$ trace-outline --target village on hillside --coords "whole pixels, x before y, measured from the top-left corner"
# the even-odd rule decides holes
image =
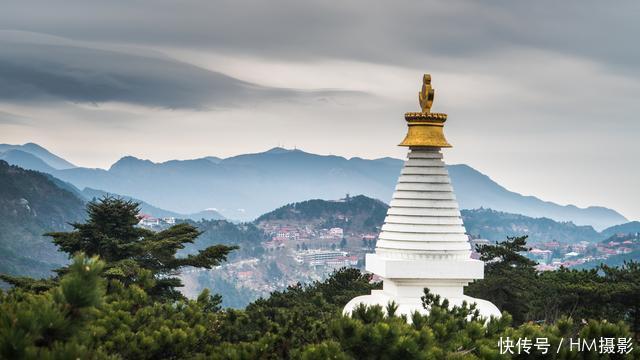
[[[325,280],[333,271],[343,267],[353,267],[364,270],[365,254],[374,252],[379,231],[348,231],[341,227],[323,227],[329,223],[348,223],[353,220],[341,213],[331,215],[331,222],[325,216],[313,220],[277,219],[263,219],[255,224],[263,232],[262,251],[258,256],[236,258],[214,269],[186,269],[182,275],[185,285],[184,292],[189,296],[195,296],[206,286],[219,289],[221,282],[251,295],[244,300],[249,301],[260,296],[267,297],[272,291],[281,291],[291,285]],[[599,242],[582,241],[575,243],[560,242],[555,240],[530,243],[530,249],[524,255],[538,263],[536,267],[539,271],[556,270],[560,268],[585,267],[605,261],[613,256],[623,256],[640,250],[640,234],[617,234],[605,241]],[[154,230],[161,230],[174,225],[181,220],[171,217],[157,218],[144,214],[140,216],[139,226]],[[472,258],[480,258],[476,250],[477,246],[490,245],[492,241],[474,236],[469,236],[472,249]]]

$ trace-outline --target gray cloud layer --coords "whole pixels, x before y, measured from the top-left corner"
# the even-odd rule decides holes
[[[2,111],[0,111],[0,125],[3,124],[24,124],[29,122],[29,119],[25,117],[8,112]]]
[[[0,24],[9,29],[48,34],[91,43],[112,43],[164,47],[174,47],[294,61],[299,60],[340,59],[421,68],[433,68],[434,62],[463,60],[473,63],[475,58],[491,57],[515,49],[539,50],[597,61],[611,72],[622,72],[626,76],[639,78],[640,48],[633,45],[640,30],[640,22],[634,20],[640,9],[640,2],[620,1],[612,5],[596,1],[543,1],[529,2],[503,1],[483,3],[472,1],[425,1],[401,0],[392,2],[350,1],[339,4],[318,1],[302,2],[292,0],[206,1],[202,0],[168,1],[140,1],[116,0],[101,2],[78,0],[59,1],[54,12],[50,0],[9,0],[4,2],[0,16]],[[16,42],[4,43],[0,40],[0,97],[4,99],[22,99],[35,97],[56,97],[79,102],[123,101],[152,106],[200,108],[206,103],[228,107],[235,99],[253,98],[257,100],[310,95],[286,89],[269,89],[163,57],[88,47],[78,42],[43,41],[23,43]],[[482,71],[482,67],[464,66],[458,71]],[[330,91],[316,96],[332,95]]]
[[[227,107],[251,105],[265,101],[329,97],[348,92],[328,90],[308,91],[271,88],[239,80],[221,73],[204,69],[152,53],[148,54],[92,47],[66,40],[26,33],[7,32],[0,39],[0,100],[21,102],[30,101],[64,100],[81,103],[121,102],[156,107],[201,109],[211,107]]]
[[[343,2],[279,0],[221,1],[190,0],[178,1],[142,1],[116,0],[99,2],[82,0],[60,1],[60,9],[51,11],[51,0],[9,0],[4,2],[0,22],[7,28],[53,34],[76,39],[209,48],[287,58],[333,57],[392,63],[421,64],[421,55],[430,54],[449,56],[476,56],[515,46],[537,48],[597,59],[602,62],[631,70],[640,60],[640,48],[633,46],[640,31],[640,22],[636,21],[640,6],[637,1],[617,1],[613,3],[598,1],[560,1],[547,0],[531,2],[505,0],[488,2],[468,1],[426,1],[404,0],[384,2],[362,0]]]

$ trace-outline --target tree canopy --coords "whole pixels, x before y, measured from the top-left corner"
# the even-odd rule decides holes
[[[472,304],[452,305],[426,288],[422,301],[429,315],[414,314],[408,319],[395,315],[396,304],[390,303],[387,308],[359,306],[350,317],[342,314],[343,307],[352,298],[380,287],[372,278],[356,269],[340,269],[324,281],[295,285],[252,303],[243,310],[220,309],[220,299],[207,290],[192,300],[180,296],[176,289],[180,284],[177,273],[186,266],[210,267],[223,261],[232,247],[212,246],[190,256],[178,257],[175,252],[197,239],[198,231],[185,223],[157,233],[136,227],[137,211],[135,204],[113,197],[90,204],[88,220],[70,232],[51,234],[56,244],[73,255],[72,264],[59,271],[59,276],[45,283],[14,278],[14,289],[0,293],[0,358],[15,359],[415,359],[524,359],[533,357],[548,359],[592,359],[601,356],[596,352],[575,352],[569,347],[568,339],[580,338],[590,342],[606,338],[627,342],[636,350],[604,355],[610,359],[640,359],[631,325],[637,333],[639,264],[631,263],[622,268],[603,267],[598,271],[573,271],[565,270],[536,274],[531,263],[518,253],[526,248],[526,238],[514,238],[479,250],[487,265],[486,278],[471,285],[468,292],[495,302],[502,301],[505,311],[500,319],[483,319]],[[547,354],[505,353],[498,345],[505,339],[547,339],[551,350]]]
[[[552,323],[562,317],[571,317],[575,319],[593,319],[613,321],[626,321],[636,335],[640,334],[640,262],[626,262],[620,267],[610,267],[602,264],[599,268],[588,270],[581,270],[562,268],[556,271],[537,272],[534,267],[535,263],[523,256],[521,252],[526,251],[526,236],[510,238],[494,245],[484,245],[477,249],[486,265],[485,270],[485,278],[469,285],[464,291],[469,295],[491,301],[499,308],[510,313],[517,325],[528,321]]]
[[[177,288],[182,286],[181,280],[175,276],[186,267],[211,268],[222,263],[237,246],[213,245],[200,250],[193,254],[181,257],[177,256],[178,251],[193,243],[201,233],[193,225],[184,223],[173,226],[165,230],[156,232],[136,226],[140,220],[138,203],[116,197],[107,196],[87,204],[87,220],[83,223],[72,223],[73,230],[68,232],[53,232],[45,234],[51,237],[54,244],[71,257],[79,253],[92,257],[96,256],[105,262],[105,270],[103,274],[108,280],[116,280],[125,285],[138,284],[153,296],[175,299],[182,297]],[[16,286],[35,288],[39,283],[22,278],[4,276],[2,279]],[[40,287],[41,291],[54,284],[50,282]],[[63,274],[68,268],[61,268],[57,272]]]

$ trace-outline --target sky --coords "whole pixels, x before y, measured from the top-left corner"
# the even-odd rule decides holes
[[[260,152],[276,146],[295,147],[309,152],[369,158],[404,157],[407,149],[396,146],[407,133],[403,113],[420,110],[417,99],[423,73],[431,73],[436,96],[432,110],[449,114],[445,134],[454,147],[444,151],[447,163],[467,163],[511,190],[562,204],[610,206],[632,220],[640,219],[640,147],[637,140],[640,133],[640,50],[638,46],[640,5],[637,1],[517,1],[320,1],[276,0],[222,1],[114,0],[108,1],[4,0],[0,17],[0,143],[36,143],[80,166],[107,168],[125,154],[155,161]]]

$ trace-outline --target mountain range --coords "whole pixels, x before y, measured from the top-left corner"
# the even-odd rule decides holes
[[[20,145],[0,144],[0,153],[4,153],[11,154],[11,150],[16,150],[34,155],[45,163],[52,168],[60,170],[73,168],[77,167],[75,165],[60,157],[50,152],[46,149],[34,143],[25,143],[27,144]]]
[[[106,196],[120,196],[98,190],[87,188],[81,191],[74,186],[45,173],[24,169],[0,160],[0,274],[4,273],[37,277],[45,277],[50,275],[50,271],[67,262],[67,255],[58,251],[57,247],[44,234],[49,232],[68,231],[73,228],[70,224],[84,221],[86,214],[85,210],[87,201]],[[173,217],[195,221],[213,221],[222,219],[221,215],[214,211],[205,211],[188,215],[176,213],[155,207],[137,199],[124,197],[124,198],[140,203],[139,207],[142,213],[151,214],[156,217]]]
[[[134,198],[91,188],[85,188],[79,192],[80,197],[88,201],[99,199],[106,196],[120,197],[134,202],[139,203],[140,212],[158,218],[173,217],[179,219],[187,219],[196,221],[201,220],[221,220],[225,218],[221,214],[214,210],[209,209],[189,214],[182,214],[156,207],[141,200]]]
[[[403,161],[395,158],[368,159],[318,155],[298,150],[275,148],[265,152],[224,158],[208,157],[190,160],[175,160],[159,163],[128,156],[121,158],[107,170],[75,167],[69,162],[34,144],[19,145],[0,145],[0,158],[12,164],[50,174],[81,189],[91,188],[141,199],[158,207],[182,214],[194,213],[207,209],[214,209],[227,218],[241,220],[252,220],[261,214],[285,204],[314,198],[337,199],[348,193],[361,194],[388,202],[392,195]],[[470,209],[482,207],[534,217],[546,217],[559,221],[570,221],[578,225],[591,225],[597,230],[628,222],[626,218],[614,210],[596,206],[581,208],[571,205],[561,205],[507,190],[487,176],[467,165],[448,165],[449,171],[461,209]]]
[[[70,223],[81,222],[85,219],[85,206],[88,199],[106,195],[103,191],[89,189],[79,190],[74,186],[47,174],[10,165],[4,161],[0,161],[0,273],[6,273],[39,277],[48,275],[49,271],[65,263],[67,259],[43,234],[53,231],[67,231],[71,229]],[[374,233],[378,231],[384,219],[388,205],[379,200],[359,195],[349,197],[339,201],[313,200],[289,204],[271,211],[257,218],[254,223],[238,224],[223,220],[209,220],[203,216],[196,221],[189,220],[204,233],[193,247],[219,242],[243,247],[234,256],[253,256],[261,252],[261,243],[269,238],[256,227],[265,222],[272,222],[312,224],[320,228],[343,227],[347,232],[360,233]],[[599,233],[590,226],[577,226],[570,222],[559,222],[546,218],[536,218],[484,209],[462,210],[462,216],[468,233],[493,240],[501,240],[508,236],[529,235],[531,243],[554,240],[571,243],[582,241],[600,241],[612,234],[623,232],[637,232],[639,222],[633,222],[609,228]],[[143,203],[143,211],[167,211]],[[155,216],[166,216],[181,215],[167,212]]]

